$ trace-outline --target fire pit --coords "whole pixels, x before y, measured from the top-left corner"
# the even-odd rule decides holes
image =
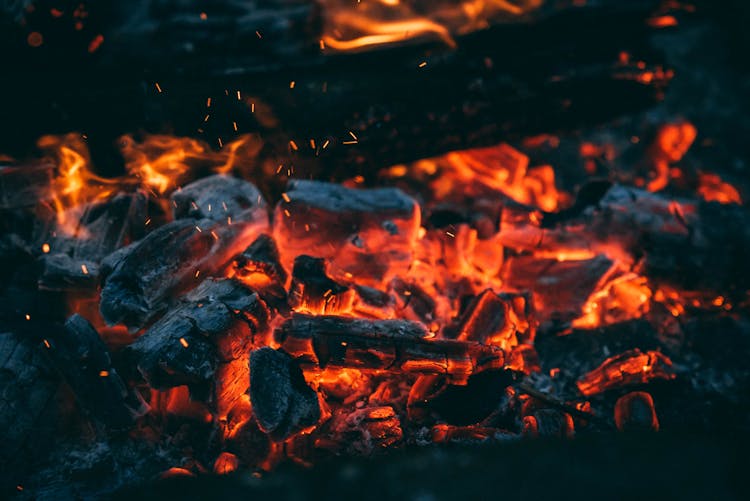
[[[249,495],[281,498],[355,496],[356,486],[369,485],[366,497],[453,498],[501,491],[523,496],[517,464],[567,463],[544,475],[556,482],[587,482],[581,472],[603,468],[593,458],[616,454],[613,469],[639,475],[655,495],[734,494],[729,480],[715,476],[736,466],[731,445],[708,438],[720,433],[744,434],[748,430],[750,330],[750,219],[746,165],[747,72],[730,58],[717,62],[716,34],[731,23],[725,15],[745,7],[655,1],[390,1],[294,0],[209,2],[142,0],[132,6],[42,0],[5,3],[2,13],[12,75],[2,77],[13,99],[0,143],[0,320],[2,492],[28,498]],[[660,457],[671,466],[661,476],[690,476],[678,490],[651,473]],[[595,473],[603,487],[619,482],[617,472]],[[695,467],[705,453],[717,458],[712,470]]]

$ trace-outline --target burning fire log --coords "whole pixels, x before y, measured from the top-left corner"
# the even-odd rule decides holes
[[[177,196],[176,214],[191,213],[185,206],[194,206],[199,216],[202,211],[212,212],[212,219],[178,219],[159,228],[141,240],[115,253],[105,261],[105,279],[101,294],[100,311],[109,324],[123,323],[130,327],[141,327],[168,306],[169,296],[189,288],[202,275],[210,275],[220,270],[236,255],[244,249],[262,232],[267,229],[268,222],[263,200],[253,195],[258,192],[247,182],[237,182],[228,177],[223,176],[183,188],[188,194]],[[210,194],[217,189],[217,184],[224,185],[225,191],[220,192],[221,199]],[[195,200],[207,203],[205,207],[198,207]],[[226,196],[227,209],[223,211],[222,200]],[[234,203],[229,198],[229,193],[233,193]],[[208,190],[202,196],[198,193],[202,190]]]
[[[672,367],[672,363],[669,358],[657,351],[649,351],[643,354],[639,349],[634,349],[607,359],[598,367],[580,378],[577,383],[578,390],[587,397],[613,389],[631,385],[644,384],[655,379],[663,379],[667,380],[674,379],[676,375]]]
[[[456,384],[464,384],[470,375],[486,370],[504,368],[505,354],[500,348],[469,342],[443,339],[431,340],[430,335],[421,324],[403,320],[388,320],[374,321],[332,316],[312,316],[297,314],[280,326],[275,333],[275,338],[282,348],[296,359],[305,367],[336,367],[424,374],[444,374]]]
[[[420,222],[420,210],[416,202],[398,189],[388,188],[361,190],[349,189],[337,184],[300,180],[289,181],[282,201],[277,205],[274,215],[274,234],[276,241],[286,243],[281,249],[282,260],[288,267],[299,254],[329,259],[331,268],[341,272],[333,275],[351,273],[361,280],[382,281],[392,274],[409,266]]]
[[[181,303],[153,325],[126,350],[148,383],[154,388],[163,389],[188,384],[192,390],[213,396],[218,400],[219,413],[223,415],[244,392],[247,387],[247,358],[254,335],[262,334],[267,327],[269,312],[259,296],[237,281],[209,279],[183,298]],[[230,363],[233,369],[230,374],[222,372],[222,377],[215,377],[220,370]],[[236,384],[240,385],[232,395],[222,395],[224,388],[228,391]],[[215,381],[216,388],[207,388],[208,384]]]
[[[355,291],[350,288],[331,279],[326,273],[324,259],[302,255],[295,258],[290,293],[290,305],[295,311],[306,312],[314,314],[332,314],[349,311],[353,304],[355,297]]]
[[[287,295],[285,287],[287,274],[280,262],[278,249],[274,240],[267,234],[261,234],[247,249],[234,259],[233,273],[236,278],[257,291],[269,306],[285,309]]]
[[[250,398],[253,408],[253,412],[262,430],[270,435],[273,440],[280,441],[293,434],[315,425],[321,418],[321,410],[317,393],[306,384],[302,371],[293,358],[284,352],[265,347],[252,352],[250,359]]]

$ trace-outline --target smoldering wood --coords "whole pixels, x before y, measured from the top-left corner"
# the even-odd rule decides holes
[[[235,221],[257,220],[267,216],[267,205],[260,191],[251,183],[235,177],[219,174],[202,178],[176,190],[169,196],[172,203],[174,218],[210,219],[217,222],[223,222],[230,218]]]
[[[638,348],[608,358],[593,370],[581,376],[576,383],[579,391],[585,396],[589,396],[605,392],[609,390],[640,384],[645,384],[653,380],[670,380],[675,379],[677,375],[670,359],[657,351],[641,352]]]
[[[128,387],[113,367],[109,351],[96,330],[87,320],[79,315],[75,314],[67,319],[63,328],[49,333],[45,340],[44,346],[50,345],[44,352],[72,389],[81,405],[92,417],[111,428],[121,429],[132,425],[135,419],[143,415],[148,411],[148,407],[138,392]]]
[[[288,309],[286,288],[287,272],[281,264],[277,244],[270,235],[263,233],[246,249],[239,255],[234,258],[233,269],[234,275],[240,280],[252,286],[270,307],[284,312]]]
[[[242,357],[248,352],[254,336],[267,329],[269,313],[265,305],[256,294],[240,283],[232,280],[220,280],[208,279],[187,295],[166,315],[155,323],[141,336],[124,350],[149,384],[158,390],[187,384],[196,394],[203,394],[208,401],[216,389],[209,387],[221,365]]]
[[[170,297],[199,283],[200,276],[210,275],[220,270],[242,249],[255,239],[267,226],[266,220],[248,222],[218,223],[208,219],[179,219],[160,227],[141,240],[110,256],[104,263],[104,283],[101,293],[100,310],[105,320],[111,324],[122,323],[130,327],[139,327],[151,320],[168,306]]]
[[[362,316],[383,319],[395,317],[395,299],[390,294],[374,288],[355,284],[354,288],[356,295],[354,306],[355,311]]]
[[[99,280],[99,266],[97,262],[76,259],[66,254],[60,253],[44,254],[39,259],[42,270],[38,282],[41,289],[56,291],[89,290],[95,290]]]
[[[354,409],[344,409],[334,414],[326,425],[328,431],[327,438],[323,443],[323,447],[336,453],[370,455],[377,451],[399,444],[403,439],[403,432],[399,417],[391,406],[371,406]]]
[[[325,259],[321,258],[315,258],[305,255],[299,255],[294,261],[289,297],[289,305],[297,311],[303,309],[311,313],[330,314],[349,310],[352,306],[356,293],[349,287],[333,280],[326,273]]]
[[[406,281],[399,277],[395,277],[390,283],[390,289],[393,293],[396,300],[396,306],[402,316],[408,319],[429,324],[434,320],[435,316],[436,302],[419,284]]]
[[[415,200],[396,188],[352,189],[338,184],[304,180],[292,180],[287,183],[287,190],[274,211],[274,235],[277,241],[286,243],[281,249],[282,259],[288,267],[296,256],[303,254],[331,260],[329,268],[339,270],[339,274],[350,273],[362,280],[381,280],[393,270],[407,267],[420,222],[420,210]]]
[[[575,425],[571,415],[556,409],[539,409],[524,417],[523,420],[523,435],[533,438],[572,438],[575,433]]]
[[[321,419],[321,411],[317,393],[306,384],[302,371],[296,361],[289,354],[268,347],[264,347],[252,352],[250,358],[250,398],[253,408],[253,412],[262,430],[268,434],[274,441],[280,441],[297,432],[316,424]]]
[[[515,325],[509,320],[509,304],[501,299],[493,290],[489,289],[479,294],[471,303],[460,320],[455,338],[459,340],[472,341],[487,344],[492,340],[505,349],[510,348],[518,344]]]
[[[659,431],[659,422],[655,408],[653,399],[649,393],[645,392],[631,392],[619,398],[615,404],[614,416],[616,425],[619,431],[634,432]]]
[[[643,273],[656,281],[692,290],[701,290],[724,294],[741,295],[750,288],[750,267],[743,257],[743,250],[750,242],[750,213],[747,208],[736,205],[672,197],[658,193],[651,193],[636,188],[614,185],[608,191],[601,190],[601,196],[566,213],[544,215],[541,224],[534,225],[527,217],[517,216],[519,224],[508,221],[501,230],[500,241],[508,247],[533,251],[566,252],[601,252],[606,255],[612,254],[630,262],[641,260],[639,266]]]
[[[336,367],[423,374],[445,374],[452,381],[459,384],[465,384],[469,376],[484,370],[504,368],[505,359],[504,352],[496,347],[461,341],[441,339],[429,339],[430,335],[420,323],[403,320],[368,320],[331,316],[312,316],[296,314],[282,324],[275,332],[276,341],[304,367]]]
[[[542,319],[549,320],[553,317],[556,321],[569,322],[581,315],[581,309],[591,294],[605,284],[609,278],[613,277],[617,270],[614,262],[605,255],[599,255],[590,259],[575,261],[560,261],[556,259],[546,259],[531,255],[510,257],[504,264],[501,275],[504,281],[521,290],[533,291],[532,298],[535,310]]]
[[[443,424],[432,426],[431,433],[431,438],[434,443],[458,443],[463,444],[480,443],[484,444],[498,442],[505,442],[520,439],[519,435],[503,429],[483,426],[459,426]]]

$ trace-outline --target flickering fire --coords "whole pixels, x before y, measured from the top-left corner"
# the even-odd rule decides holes
[[[508,19],[519,18],[541,8],[545,0],[464,0],[460,1],[382,0],[351,2],[344,0],[324,0],[322,6],[325,21],[321,43],[322,48],[337,51],[359,51],[414,40],[437,40],[451,47],[455,46],[454,36],[488,28],[494,23]]]
[[[699,212],[699,202],[615,189],[567,221],[565,211],[573,206],[574,197],[558,186],[553,166],[533,166],[528,155],[508,144],[461,151],[381,170],[381,180],[390,185],[420,185],[419,200],[395,188],[357,189],[330,183],[292,180],[271,213],[257,188],[230,175],[246,176],[260,146],[256,137],[243,136],[216,151],[198,140],[168,136],[122,137],[120,145],[129,176],[107,180],[94,174],[83,136],[45,137],[38,144],[56,159],[57,172],[49,187],[59,233],[81,243],[99,237],[88,230],[82,214],[94,204],[111,201],[122,191],[146,197],[165,212],[143,222],[144,233],[133,249],[154,237],[159,245],[140,254],[128,265],[147,270],[113,285],[125,259],[121,257],[101,279],[98,262],[75,262],[76,277],[86,284],[100,279],[99,288],[71,294],[72,311],[84,313],[104,334],[107,322],[119,325],[102,337],[133,352],[150,405],[149,418],[166,428],[174,421],[216,426],[221,447],[209,468],[174,466],[166,475],[192,475],[204,468],[224,475],[245,466],[269,470],[285,458],[308,463],[307,449],[339,454],[367,454],[414,440],[412,429],[422,427],[433,442],[501,440],[507,432],[483,422],[484,415],[452,423],[445,402],[489,375],[512,374],[516,378],[543,374],[534,343],[541,325],[558,335],[588,333],[638,319],[659,324],[683,316],[692,308],[733,309],[732,299],[706,291],[688,291],[650,276],[629,229],[683,235]],[[578,421],[596,418],[586,397],[677,377],[670,358],[659,352],[633,350],[605,357],[574,382],[581,397],[556,414],[534,408],[534,399],[506,382],[501,394],[509,408],[518,409],[519,435],[571,437]],[[668,189],[660,175],[682,160],[697,134],[692,125],[666,125],[649,151],[657,176],[647,185],[649,192]],[[635,393],[618,401],[614,419],[619,429],[659,427],[651,395]],[[708,202],[741,203],[738,190],[715,175],[703,174],[697,193]],[[61,259],[43,234],[42,259]],[[117,372],[108,366],[97,370],[100,379],[117,380]],[[583,159],[600,154],[599,148],[589,144],[581,150]],[[151,260],[166,263],[167,274],[147,268]],[[136,314],[112,317],[123,304]],[[560,368],[544,369],[551,379],[560,377]],[[636,416],[647,415],[647,422],[633,424]],[[56,344],[45,339],[46,350],[56,350]],[[163,349],[155,359],[147,350]],[[175,247],[172,237],[185,239]]]

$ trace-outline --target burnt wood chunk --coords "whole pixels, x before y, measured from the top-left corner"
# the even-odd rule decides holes
[[[269,234],[263,233],[257,239],[234,260],[234,273],[235,277],[258,292],[269,305],[277,306],[287,298],[285,287],[287,274],[280,261],[278,248],[273,238]]]
[[[403,320],[367,320],[333,316],[312,316],[296,314],[276,329],[275,336],[283,349],[297,359],[303,366],[324,368],[328,366],[422,374],[446,374],[453,383],[464,384],[470,375],[485,370],[503,368],[505,362],[504,351],[496,347],[455,340],[430,340],[430,335],[420,323]]]
[[[289,267],[296,256],[302,254],[329,259],[332,267],[344,273],[351,273],[359,279],[382,280],[389,272],[409,265],[420,222],[420,209],[415,201],[396,188],[363,189],[351,189],[337,184],[303,180],[292,180],[287,185],[287,191],[276,207],[274,217],[274,235],[277,241],[285,244],[281,249],[283,263]]]
[[[39,259],[42,268],[38,281],[39,289],[59,291],[80,290],[91,290],[96,287],[99,277],[99,265],[94,261],[75,259],[66,254],[60,253],[44,254]]]
[[[566,261],[555,260],[523,255],[511,258],[506,261],[502,275],[503,280],[519,289],[533,291],[534,308],[543,319],[555,318],[564,321],[571,321],[582,314],[582,308],[591,294],[604,285],[617,271],[616,263],[604,255],[599,255],[591,259]]]
[[[615,410],[614,414],[616,426],[619,431],[630,432],[659,431],[659,421],[656,412],[653,399],[649,393],[645,392],[631,392],[619,398],[615,405]]]
[[[174,218],[210,219],[219,222],[223,222],[230,218],[234,221],[258,220],[267,215],[267,205],[260,191],[250,182],[234,177],[226,175],[213,175],[193,182],[173,192],[171,196]]]
[[[209,279],[183,298],[179,304],[153,325],[125,350],[131,356],[146,381],[154,388],[163,389],[181,385],[188,385],[192,391],[213,391],[208,386],[221,366],[246,356],[254,335],[267,328],[268,310],[258,295],[234,280],[217,280]]]
[[[330,443],[325,443],[326,447],[336,452],[345,452],[349,454],[355,454],[368,455],[395,445],[403,440],[403,432],[399,418],[392,406],[368,406],[348,412],[346,409],[333,415],[330,425]]]
[[[72,389],[82,407],[93,417],[106,425],[117,428],[123,428],[131,425],[135,419],[148,412],[148,407],[139,394],[128,388],[112,365],[110,354],[95,328],[82,316],[75,314],[68,318],[62,330],[50,333],[44,344],[46,348],[44,352]]]
[[[509,303],[502,300],[494,291],[487,289],[474,299],[461,319],[458,328],[456,339],[496,345],[507,351],[518,344],[516,336],[516,325],[512,322]]]
[[[315,314],[332,314],[349,311],[353,304],[355,293],[352,289],[333,280],[326,273],[325,259],[321,258],[315,258],[305,255],[301,255],[296,258],[294,262],[289,300],[290,306],[297,311],[302,311]]]
[[[575,433],[575,425],[571,415],[556,409],[539,409],[528,415],[523,418],[523,435],[533,438],[572,438]]]
[[[255,416],[262,430],[268,434],[275,441],[281,441],[291,435],[316,424],[321,419],[321,411],[317,393],[307,385],[302,372],[296,361],[286,353],[268,347],[264,347],[252,352],[250,358],[250,398]]]
[[[671,360],[666,356],[656,351],[642,352],[637,348],[606,359],[600,366],[578,379],[577,386],[580,392],[587,397],[613,389],[633,385],[644,384],[655,379],[671,380],[676,377]]]
[[[100,310],[105,320],[110,324],[122,323],[129,327],[141,327],[168,306],[170,297],[192,287],[204,276],[213,274],[221,269],[236,255],[257,237],[267,226],[267,218],[263,216],[258,220],[218,223],[209,219],[180,219],[164,225],[141,240],[117,252],[104,262],[105,279],[101,294]]]

